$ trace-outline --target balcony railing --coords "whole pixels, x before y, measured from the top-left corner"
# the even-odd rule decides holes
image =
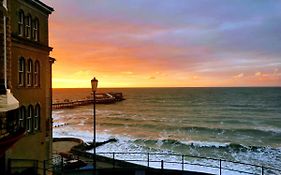
[[[114,168],[118,160],[124,161],[138,164],[149,167],[161,169],[175,169],[185,171],[197,171],[207,173],[212,173],[221,175],[226,174],[230,174],[234,173],[239,174],[266,175],[265,174],[275,175],[274,174],[278,175],[281,174],[281,169],[280,169],[247,163],[226,160],[207,157],[203,157],[190,155],[170,154],[162,153],[155,153],[133,152],[99,152],[98,154],[108,157],[112,159],[112,167]]]
[[[17,132],[20,128],[18,127],[17,112],[16,110],[11,110],[13,111],[4,112],[0,112],[0,139],[9,135]]]
[[[152,168],[154,170],[175,170],[184,174],[185,171],[195,171],[204,173],[208,174],[227,175],[231,174],[240,175],[281,175],[281,169],[257,165],[246,163],[206,157],[187,155],[156,153],[132,152],[99,152],[97,156],[98,156],[98,161],[106,161],[107,166],[106,168],[112,170],[124,169],[131,170],[135,169],[137,170],[141,169],[148,170]],[[65,160],[66,159],[57,154],[50,160],[41,161],[33,160],[9,160],[10,170],[12,173],[16,170],[21,170],[25,169],[33,172],[42,171],[44,175],[51,173],[56,174],[80,173],[82,170],[78,168],[70,170],[66,168]],[[94,154],[84,152],[83,157],[87,157],[86,163],[89,165],[93,165],[92,159]],[[96,171],[103,171],[105,168],[101,168],[98,166]],[[89,173],[93,171],[88,169]],[[17,166],[19,165],[27,165],[25,166]],[[17,162],[21,162],[20,164]]]

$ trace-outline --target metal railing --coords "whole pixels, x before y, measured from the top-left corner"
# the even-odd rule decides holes
[[[175,169],[185,171],[198,171],[208,173],[213,173],[221,175],[226,174],[234,173],[238,174],[242,174],[263,175],[272,174],[281,175],[281,169],[273,168],[260,165],[255,165],[247,163],[240,162],[214,158],[197,156],[189,155],[171,154],[165,153],[155,153],[133,152],[99,152],[98,155],[102,155],[108,157],[112,159],[112,168],[116,168],[117,161],[124,161],[128,162],[135,163],[148,167],[163,169]]]
[[[281,175],[281,169],[257,165],[246,163],[213,158],[188,155],[161,153],[130,152],[98,152],[96,156],[108,158],[103,160],[110,166],[106,167],[115,169],[122,168],[138,168],[143,167],[144,169],[149,168],[153,168],[165,170],[197,171],[198,172],[215,174],[222,175],[237,174],[242,175],[246,174],[255,175]],[[50,174],[48,173],[56,174],[60,174],[67,171],[64,162],[64,158],[59,155],[54,155],[52,159],[48,160],[40,161],[36,160],[14,159],[9,159],[9,172],[15,172],[18,170],[26,170],[29,172],[43,172],[43,175]],[[86,153],[90,158],[94,155],[90,153]],[[94,162],[89,161],[88,164],[92,164]],[[77,169],[70,171],[76,171]]]

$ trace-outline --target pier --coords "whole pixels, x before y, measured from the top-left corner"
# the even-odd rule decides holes
[[[90,104],[94,103],[94,101],[93,97],[89,96],[84,99],[76,100],[70,100],[66,99],[62,102],[56,102],[52,104],[52,108],[55,109],[72,108],[79,106],[89,105]],[[108,93],[96,93],[96,104],[112,104],[121,101],[126,100],[123,98],[123,94],[119,92],[110,92]]]

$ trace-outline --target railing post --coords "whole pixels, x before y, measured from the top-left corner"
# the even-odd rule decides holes
[[[43,160],[43,175],[46,175],[46,160]]]
[[[147,153],[147,167],[151,166],[148,164],[150,163],[149,160],[149,153]]]
[[[261,173],[262,171],[262,175],[264,175],[264,168],[265,167],[261,166],[261,171],[262,169]]]
[[[63,164],[63,157],[61,155],[61,171],[63,172],[64,171]]]
[[[161,160],[161,170],[165,169],[164,168],[164,162],[165,161]]]
[[[182,171],[184,171],[184,155],[182,155]]]
[[[113,168],[115,168],[115,152],[113,152]]]
[[[221,158],[220,160],[220,175],[222,175],[222,169],[221,162]]]
[[[12,165],[12,160],[10,159],[8,159],[8,174],[12,174],[12,170],[11,172],[12,168],[11,165],[12,167],[11,163]]]
[[[34,161],[34,174],[37,174],[38,170],[38,160]]]

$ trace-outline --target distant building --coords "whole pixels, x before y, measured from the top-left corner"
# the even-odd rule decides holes
[[[42,167],[42,161],[51,159],[52,151],[52,134],[51,101],[52,97],[51,88],[51,77],[52,65],[55,60],[49,56],[49,52],[53,49],[49,47],[48,24],[48,18],[54,9],[37,0],[0,0],[1,4],[0,21],[0,38],[1,44],[0,65],[0,152],[0,174],[28,171],[43,174]],[[1,145],[10,142],[5,150]]]

